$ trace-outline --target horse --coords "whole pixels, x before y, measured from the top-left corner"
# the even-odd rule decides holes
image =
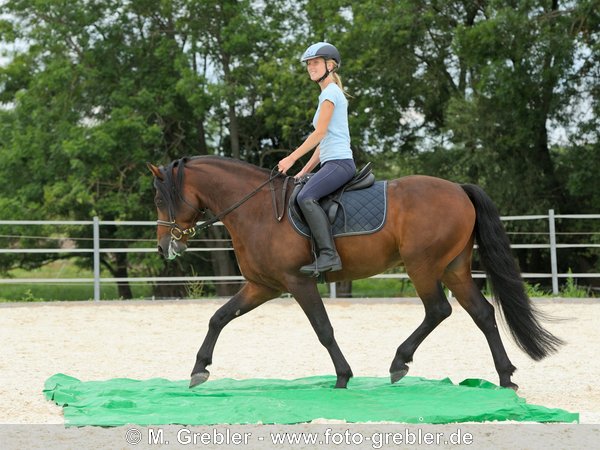
[[[510,243],[495,205],[482,188],[471,184],[460,184],[426,175],[413,175],[387,181],[387,217],[382,229],[371,234],[338,237],[334,241],[343,263],[342,270],[323,274],[326,282],[367,278],[394,267],[403,266],[424,306],[425,314],[423,321],[409,337],[398,346],[389,369],[391,383],[396,383],[407,374],[417,348],[442,321],[451,315],[452,308],[442,286],[447,287],[483,333],[491,351],[500,386],[517,390],[518,386],[510,380],[516,368],[509,359],[498,330],[494,306],[483,295],[472,279],[471,265],[475,240],[481,262],[491,283],[493,296],[517,345],[534,360],[539,360],[556,351],[563,342],[540,325],[544,316],[535,308],[525,291],[519,268],[511,254]],[[290,198],[285,192],[287,177],[242,161],[218,156],[195,156],[174,161],[166,167],[147,164],[154,178],[158,250],[166,259],[174,259],[186,250],[188,240],[198,229],[197,222],[209,211],[215,216],[200,226],[206,227],[220,220],[229,232],[240,270],[246,281],[238,292],[214,313],[209,321],[207,334],[197,354],[190,381],[190,388],[205,382],[210,374],[207,368],[212,362],[214,348],[221,331],[232,320],[285,293],[290,293],[303,310],[320,341],[330,355],[336,374],[335,388],[346,388],[353,372],[336,341],[334,331],[317,287],[317,279],[300,273],[299,267],[312,262],[311,241],[293,229],[287,214],[274,218],[275,195]]]

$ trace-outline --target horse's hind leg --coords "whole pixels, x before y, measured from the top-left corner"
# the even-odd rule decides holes
[[[499,376],[501,386],[510,388],[517,390],[518,386],[511,381],[511,376],[516,369],[509,359],[501,339],[497,326],[494,313],[494,308],[485,298],[472,280],[469,268],[463,268],[462,270],[452,271],[448,271],[444,276],[443,281],[452,292],[459,302],[465,309],[485,336],[491,351],[496,370]]]
[[[425,318],[418,328],[398,347],[394,358],[390,367],[390,374],[391,382],[395,383],[407,374],[409,368],[407,364],[413,360],[413,356],[417,348],[430,333],[446,318],[451,315],[451,307],[444,293],[441,285],[439,281],[425,276],[410,276],[419,295],[423,302],[425,309]]]
[[[232,320],[248,312],[267,301],[279,295],[280,292],[258,284],[247,282],[226,304],[219,308],[209,321],[209,329],[202,345],[197,354],[196,362],[192,372],[190,386],[191,388],[206,381],[210,374],[206,367],[212,363],[212,358],[215,345],[218,337],[223,328]]]
[[[289,290],[305,313],[317,335],[320,342],[327,350],[333,362],[337,377],[336,388],[346,388],[349,380],[353,375],[350,367],[340,349],[334,336],[334,331],[329,319],[321,297],[318,291],[316,284],[313,280],[307,279],[289,286]]]

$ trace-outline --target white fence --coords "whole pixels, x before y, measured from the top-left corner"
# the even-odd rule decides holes
[[[169,282],[181,282],[200,281],[235,282],[244,281],[242,276],[200,276],[178,277],[131,277],[125,278],[101,277],[100,264],[100,253],[145,253],[156,252],[156,245],[149,248],[114,248],[102,247],[102,239],[100,239],[100,227],[105,226],[131,226],[156,227],[156,223],[148,221],[101,221],[97,216],[90,221],[74,221],[0,220],[0,225],[33,226],[47,225],[88,226],[92,227],[92,248],[0,248],[0,254],[32,253],[45,253],[92,254],[93,260],[93,278],[0,278],[0,284],[16,284],[55,283],[61,284],[76,283],[88,283],[94,285],[94,300],[100,300],[101,286],[105,283],[130,282],[150,282],[154,283]],[[513,249],[547,249],[550,253],[550,259],[551,263],[547,273],[522,273],[523,279],[551,279],[553,292],[556,296],[559,292],[559,279],[570,277],[575,279],[588,278],[600,278],[600,273],[558,273],[558,249],[573,248],[600,248],[600,243],[566,243],[557,241],[559,236],[574,233],[566,233],[556,232],[556,219],[573,219],[594,220],[600,219],[600,214],[570,215],[556,215],[553,210],[549,210],[547,215],[512,216],[505,216],[501,218],[504,222],[528,220],[542,220],[547,221],[547,230],[548,242],[535,244],[511,244]],[[232,247],[190,248],[186,251],[232,251]],[[409,278],[403,273],[377,275],[372,278]],[[331,283],[330,288],[330,297],[336,297],[335,284]],[[474,273],[474,277],[485,277],[484,273]],[[585,232],[591,236],[600,234],[600,232]]]

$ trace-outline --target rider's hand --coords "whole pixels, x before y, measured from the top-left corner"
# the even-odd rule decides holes
[[[307,172],[306,172],[304,168],[293,177],[297,180],[298,180],[305,176]]]
[[[290,168],[294,165],[295,161],[291,156],[289,156],[279,161],[278,165],[278,169],[280,172],[285,174]]]

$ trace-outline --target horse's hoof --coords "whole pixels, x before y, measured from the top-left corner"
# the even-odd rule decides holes
[[[205,382],[208,380],[210,374],[207,370],[203,372],[197,373],[196,374],[192,374],[190,383],[189,388],[192,388]]]
[[[407,368],[399,370],[392,372],[390,372],[390,377],[392,385],[401,379],[407,374],[409,369]]]
[[[501,384],[501,386],[507,388],[511,389],[516,392],[518,391],[519,387],[519,386],[512,382],[508,382],[508,383]]]
[[[338,378],[338,379],[336,382],[335,388],[338,389],[346,389],[348,384],[349,378],[343,377],[342,378]]]

